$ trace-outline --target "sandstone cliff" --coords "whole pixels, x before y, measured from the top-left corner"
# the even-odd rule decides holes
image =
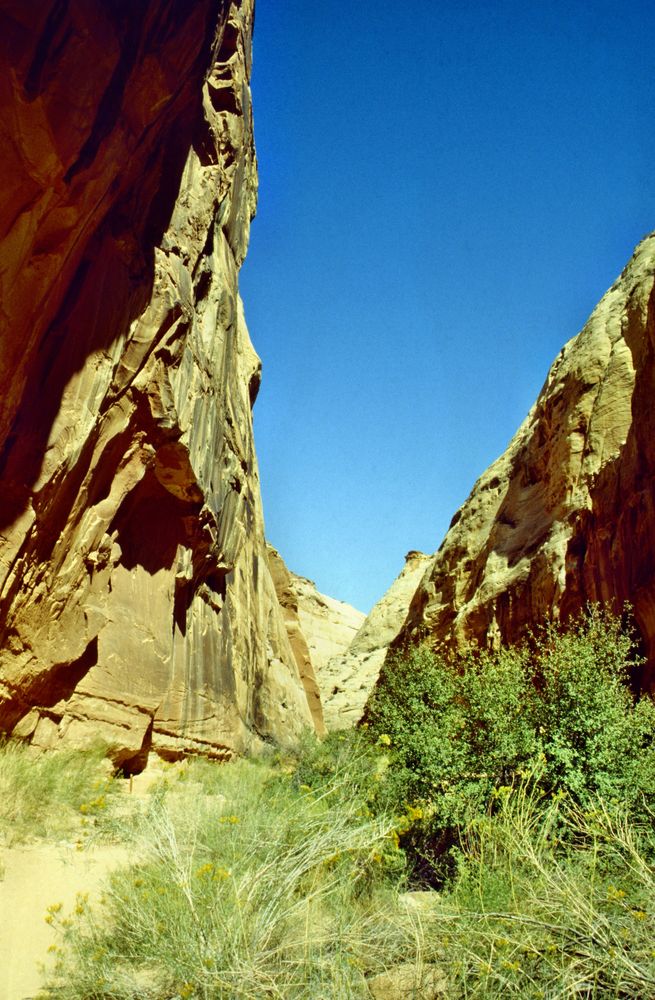
[[[348,646],[342,653],[332,656],[319,672],[325,723],[329,731],[353,726],[360,719],[368,696],[377,680],[389,646],[397,637],[405,621],[409,605],[422,577],[430,563],[430,556],[416,551],[407,553],[405,565],[396,580],[366,618]]]
[[[304,683],[317,732],[324,735],[326,729],[322,701],[329,692],[330,675],[328,666],[333,657],[340,655],[347,649],[365,618],[364,614],[347,604],[320,593],[313,582],[290,571],[277,551],[269,545],[268,550],[269,562],[279,601],[283,611],[288,634],[300,673]]]
[[[452,648],[517,640],[548,613],[565,619],[589,601],[632,602],[648,659],[645,682],[652,685],[655,675],[655,360],[655,235],[650,235],[637,248],[627,267],[600,303],[579,335],[564,347],[552,367],[536,403],[504,454],[483,474],[460,510],[416,591],[396,644],[415,641],[425,634]]]
[[[0,470],[0,726],[45,747],[105,738],[116,760],[134,769],[151,745],[165,755],[193,749],[227,755],[268,740],[287,741],[312,720],[268,569],[250,411],[260,379],[260,364],[249,340],[236,282],[257,197],[249,83],[253,0],[199,0],[193,3],[43,0],[37,4],[3,3],[0,15],[0,153],[3,181],[0,191]]]
[[[325,668],[333,657],[342,653],[351,643],[365,619],[365,614],[346,603],[319,592],[313,581],[291,572],[291,585],[297,601],[300,625],[306,637],[311,658],[323,689],[322,679]]]

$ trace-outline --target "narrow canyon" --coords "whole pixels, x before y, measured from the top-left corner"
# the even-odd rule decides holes
[[[262,366],[249,337],[237,282],[258,197],[250,86],[254,0],[202,0],[189,4],[49,0],[36,5],[2,4],[0,89],[2,184],[0,198],[0,730],[47,749],[104,742],[114,763],[128,773],[141,770],[151,750],[167,760],[198,753],[219,759],[295,742],[306,727],[319,732],[356,724],[389,650],[427,639],[454,649],[516,641],[547,614],[565,620],[590,601],[632,605],[646,660],[642,684],[652,687],[655,676],[655,431],[652,402],[655,379],[655,236],[647,236],[578,336],[563,347],[534,406],[504,454],[479,478],[435,555],[410,552],[399,578],[367,618],[291,573],[265,536],[252,417]]]

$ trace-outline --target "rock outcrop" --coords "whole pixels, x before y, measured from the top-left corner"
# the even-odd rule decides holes
[[[580,333],[563,348],[551,369],[537,401],[504,454],[479,479],[465,503],[455,515],[447,535],[418,586],[396,644],[418,641],[424,634],[449,648],[517,641],[547,614],[564,620],[590,602],[632,603],[648,661],[643,682],[651,686],[655,678],[655,243],[655,234],[641,242],[622,274],[601,301]]]
[[[377,681],[389,647],[396,639],[405,621],[410,602],[431,561],[431,557],[414,549],[406,555],[405,566],[390,588],[370,612],[345,651],[330,658],[319,673],[325,723],[329,731],[349,727],[359,722],[368,696]]]
[[[297,601],[299,623],[307,640],[310,656],[322,689],[324,685],[322,679],[325,669],[332,658],[344,652],[354,638],[365,619],[365,614],[346,603],[319,592],[314,582],[291,571],[291,585]]]
[[[251,417],[261,366],[250,342],[236,283],[256,202],[257,184],[249,85],[253,0],[197,0],[193,3],[44,0],[36,4],[5,3],[1,15],[0,123],[3,186],[0,192],[0,472],[0,728],[47,747],[105,739],[116,761],[137,769],[150,747],[170,756],[193,750],[226,755],[272,740],[287,741],[312,720],[268,569]]]
[[[269,567],[282,613],[288,637],[307,698],[316,732],[322,736],[325,732],[321,696],[307,639],[302,627],[299,614],[298,597],[293,584],[293,576],[284,562],[278,551],[269,545],[267,551]]]
[[[322,735],[326,729],[322,701],[326,695],[329,676],[329,662],[347,649],[365,618],[364,614],[346,603],[320,593],[313,582],[290,571],[286,566],[279,553],[270,544],[268,548],[269,563],[279,602],[282,608],[289,638],[304,685],[317,732]]]

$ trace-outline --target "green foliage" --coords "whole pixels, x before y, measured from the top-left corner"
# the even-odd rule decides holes
[[[84,752],[74,751],[40,752],[23,743],[9,740],[0,743],[0,836],[8,844],[17,843],[35,837],[67,833],[103,820],[116,785],[111,776],[109,763],[104,758],[104,747],[100,746]]]
[[[191,762],[184,780],[156,793],[135,850],[140,862],[113,874],[100,914],[84,904],[73,917],[59,912],[52,914],[64,936],[64,951],[45,995],[60,999],[167,1000],[173,996],[206,1000],[265,997],[317,999],[367,996],[366,975],[416,952],[414,923],[399,911],[392,879],[379,874],[394,825],[390,816],[369,817],[356,794],[347,794],[349,776],[343,768],[335,783],[326,782],[317,792],[297,786],[290,775],[263,765],[242,761],[227,765]]]
[[[433,860],[459,840],[461,830],[471,816],[484,814],[500,789],[515,784],[528,774],[544,794],[565,794],[581,804],[598,795],[628,803],[634,816],[655,804],[655,709],[649,697],[635,702],[627,682],[636,663],[632,638],[617,618],[592,608],[565,632],[551,623],[523,647],[468,654],[455,662],[425,647],[412,650],[389,663],[367,707],[366,724],[373,739],[389,741],[390,768],[386,786],[387,802],[398,808],[406,802],[421,806],[424,819],[404,841],[415,855],[431,854]]]
[[[652,825],[642,827],[631,822],[624,809],[608,807],[602,800],[590,800],[585,811],[562,796],[544,800],[530,783],[499,794],[496,813],[478,819],[467,828],[457,876],[449,890],[436,898],[433,915],[434,947],[449,971],[449,995],[453,997],[517,998],[640,998],[655,995],[655,878]],[[562,851],[560,836],[570,846]]]
[[[655,710],[650,697],[635,701],[629,686],[630,677],[638,662],[633,651],[633,638],[617,618],[594,608],[565,631],[550,625],[537,635],[532,658],[536,689],[528,707],[538,738],[544,766],[542,784],[552,790],[563,789],[581,803],[590,795],[599,794],[611,800],[629,801],[637,809],[644,794],[652,795],[654,789],[645,776],[652,774],[655,727]]]
[[[310,788],[337,797],[344,795],[350,799],[355,796],[363,807],[368,807],[378,800],[380,783],[384,777],[388,762],[380,747],[374,745],[363,731],[349,729],[330,733],[322,740],[318,740],[315,735],[308,732],[294,756],[290,760],[294,783],[297,788]]]

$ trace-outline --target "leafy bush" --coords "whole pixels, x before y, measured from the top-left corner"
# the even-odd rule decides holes
[[[635,702],[629,687],[630,675],[636,664],[632,637],[617,618],[593,608],[565,631],[553,624],[547,625],[523,647],[468,654],[455,661],[424,647],[411,650],[389,662],[366,709],[365,724],[374,739],[388,741],[390,764],[385,789],[388,803],[398,809],[407,802],[421,809],[422,819],[404,839],[414,856],[427,855],[431,864],[460,839],[460,832],[472,815],[483,815],[499,790],[531,774],[544,794],[564,793],[580,804],[598,796],[628,803],[634,815],[655,803],[655,709],[649,697]]]
[[[628,802],[635,808],[640,808],[640,801],[653,795],[655,711],[651,698],[647,697],[636,701],[630,689],[631,676],[640,663],[635,654],[633,637],[617,617],[594,608],[564,631],[550,624],[535,636],[531,665],[536,687],[529,704],[531,723],[537,734],[543,768],[542,785],[551,790],[564,790],[577,801],[584,802],[588,796],[600,795],[610,800]]]

